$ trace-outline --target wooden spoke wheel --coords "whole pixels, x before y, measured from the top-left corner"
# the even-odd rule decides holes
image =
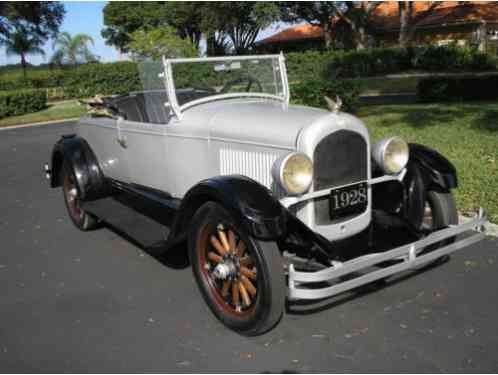
[[[89,214],[81,208],[81,202],[73,175],[68,167],[64,166],[62,170],[62,187],[64,199],[69,216],[74,225],[79,229],[85,231],[91,230],[96,228],[98,224],[97,219]]]
[[[189,251],[194,274],[206,302],[218,319],[228,327],[247,335],[256,335],[264,332],[276,324],[282,314],[285,300],[285,284],[281,256],[275,243],[259,241],[249,236],[236,221],[220,205],[210,202],[201,207],[194,217],[192,229],[189,236]]]

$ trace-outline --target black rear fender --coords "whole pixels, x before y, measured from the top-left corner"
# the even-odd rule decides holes
[[[62,169],[65,165],[73,175],[75,180],[80,198],[85,201],[95,200],[106,196],[108,192],[108,186],[102,172],[96,157],[85,139],[75,135],[64,136],[55,144],[52,152],[51,165],[51,187],[57,187],[61,186]]]
[[[219,176],[202,181],[189,190],[182,201],[172,229],[173,238],[184,238],[190,221],[197,210],[205,203],[211,201],[219,203],[240,221],[246,231],[256,238],[264,240],[276,240],[286,232],[286,212],[279,202],[273,197],[268,189],[257,182],[244,176],[233,175],[229,176]]]

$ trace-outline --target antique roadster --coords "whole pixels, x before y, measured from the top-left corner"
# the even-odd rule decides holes
[[[118,228],[154,254],[186,253],[202,295],[215,316],[228,327],[245,335],[261,334],[274,326],[282,316],[286,299],[316,300],[336,295],[401,272],[436,262],[484,237],[485,216],[482,209],[471,222],[460,225],[451,189],[457,188],[457,174],[451,163],[437,152],[419,144],[408,144],[396,135],[372,145],[366,127],[358,118],[340,111],[340,103],[335,102],[330,111],[289,104],[290,95],[283,55],[164,60],[159,63],[145,63],[140,67],[144,91],[101,99],[101,113],[82,117],[76,127],[76,134],[65,135],[55,144],[50,165],[44,165],[52,187],[61,187],[70,218],[77,228],[85,231],[97,228],[102,222]]]

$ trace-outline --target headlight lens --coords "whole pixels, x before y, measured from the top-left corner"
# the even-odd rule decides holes
[[[272,172],[274,180],[278,182],[285,191],[292,195],[304,194],[311,186],[313,173],[313,166],[312,162],[305,154],[299,153],[292,153],[277,160],[274,165]]]
[[[400,137],[393,137],[379,141],[374,147],[373,152],[373,157],[375,161],[386,174],[395,174],[403,170],[408,162],[409,156],[409,148],[407,143]]]

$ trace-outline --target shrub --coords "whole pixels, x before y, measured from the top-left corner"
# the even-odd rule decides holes
[[[347,78],[354,78],[397,73],[413,70],[432,71],[484,71],[495,70],[497,66],[497,59],[474,48],[462,48],[452,44],[447,46],[423,46],[404,48],[377,48],[358,51],[332,51],[326,52],[310,51],[299,53],[290,53],[286,55],[288,73],[290,81],[298,81],[304,79],[329,79],[334,77]]]
[[[422,102],[445,101],[456,101],[485,100],[498,99],[498,75],[486,75],[484,76],[445,77],[430,77],[420,80],[417,87],[417,94],[418,100]]]
[[[140,89],[140,80],[136,64],[129,62],[116,62],[118,63],[98,64],[89,64],[81,65],[75,68],[70,68],[40,71],[30,71],[25,79],[16,72],[11,72],[3,75],[0,79],[0,91],[6,90],[9,91],[30,88],[51,88],[64,87],[63,98],[73,98],[93,96],[97,94],[120,94]]]
[[[0,92],[0,118],[9,116],[20,115],[38,111],[46,108],[46,101],[47,103],[46,93],[42,90],[18,90],[20,91],[8,92]]]
[[[74,98],[89,97],[97,95],[125,94],[131,91],[136,91],[141,89],[140,79],[136,64],[131,62],[121,62],[123,63],[101,64],[93,64],[83,65],[74,70],[69,74],[65,75],[63,82],[64,92],[64,97],[69,98]]]
[[[293,103],[316,107],[328,108],[323,96],[327,96],[335,101],[336,96],[340,97],[343,103],[343,109],[349,112],[354,111],[358,103],[359,87],[354,81],[328,80],[309,80],[303,82],[292,84],[290,86],[291,97]]]

